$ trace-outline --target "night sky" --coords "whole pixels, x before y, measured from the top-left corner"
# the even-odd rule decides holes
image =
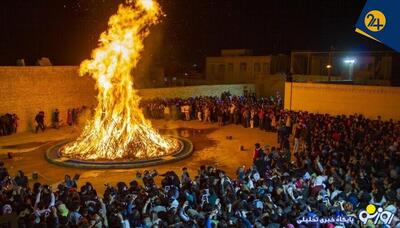
[[[218,0],[159,0],[160,4],[167,15],[160,26],[155,27],[148,50],[155,64],[164,66],[173,71],[181,71],[195,64],[203,66],[205,56],[218,55],[221,48],[251,48],[258,54],[290,53],[291,50],[314,50],[325,51],[332,47],[336,50],[364,51],[371,50],[387,50],[384,46],[355,33],[354,26],[366,0]],[[0,11],[0,65],[14,65],[17,58],[24,58],[28,64],[34,64],[34,60],[41,56],[49,57],[54,65],[69,65],[78,64],[84,59],[89,57],[92,49],[96,47],[99,34],[106,29],[108,17],[115,12],[121,0],[2,0]]]

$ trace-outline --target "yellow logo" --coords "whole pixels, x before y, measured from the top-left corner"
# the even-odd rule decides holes
[[[375,213],[376,211],[376,207],[374,205],[370,204],[369,204],[366,209],[367,212],[369,212],[367,213],[371,215]]]
[[[386,18],[384,14],[381,11],[377,10],[372,10],[367,13],[364,19],[365,27],[366,25],[367,29],[373,32],[378,32],[384,29],[384,28],[386,24]]]

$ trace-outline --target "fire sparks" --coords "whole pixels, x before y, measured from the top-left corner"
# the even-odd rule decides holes
[[[80,67],[80,75],[90,74],[95,80],[98,91],[97,99],[98,103],[93,118],[88,122],[79,138],[74,142],[66,146],[62,152],[67,157],[83,159],[105,159],[109,160],[120,159],[133,159],[157,157],[170,153],[178,148],[178,142],[172,139],[161,136],[145,118],[139,106],[140,98],[133,86],[132,70],[136,67],[144,47],[143,41],[148,35],[150,26],[158,23],[161,12],[159,5],[152,0],[138,0],[134,2],[130,1],[125,4],[119,6],[118,12],[109,19],[108,30],[101,34],[99,41],[99,47],[92,52],[92,59],[83,61]]]

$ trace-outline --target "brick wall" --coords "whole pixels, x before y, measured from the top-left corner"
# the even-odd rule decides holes
[[[78,107],[82,105],[91,105],[95,104],[95,98],[94,81],[89,77],[78,77],[78,67],[73,66],[44,67],[0,67],[0,115],[9,112],[15,113],[20,117],[19,126],[19,131],[30,130],[35,126],[34,121],[34,117],[38,111],[44,111],[46,114],[46,125],[51,122],[51,114],[54,109],[58,108],[60,112],[60,118],[65,121],[68,108]]]
[[[58,66],[44,67],[0,67],[0,115],[4,114],[8,112],[17,114],[20,118],[18,131],[30,131],[35,127],[34,118],[38,111],[44,111],[46,115],[45,121],[48,126],[51,122],[51,114],[57,107],[60,112],[60,119],[65,122],[67,117],[67,110],[70,108],[79,107],[83,105],[90,106],[96,105],[96,92],[94,88],[94,80],[90,77],[79,77],[78,72],[78,67],[74,66]],[[197,86],[166,88],[148,89],[144,89],[138,92],[143,98],[162,97],[189,97],[199,95],[217,96],[225,91],[229,91],[233,94],[238,95],[242,95],[244,90],[255,92],[254,85],[250,84],[242,85],[225,85]]]

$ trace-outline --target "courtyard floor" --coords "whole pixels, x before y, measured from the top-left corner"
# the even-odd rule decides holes
[[[11,175],[15,175],[18,170],[23,170],[30,179],[31,183],[35,182],[46,183],[56,187],[58,183],[63,181],[64,175],[68,174],[72,177],[76,174],[80,174],[80,178],[78,182],[78,186],[89,181],[93,184],[99,193],[103,192],[105,183],[115,184],[120,181],[124,181],[128,183],[136,178],[136,171],[152,170],[156,169],[160,175],[168,170],[173,170],[180,176],[182,167],[187,167],[192,177],[197,176],[197,169],[202,165],[213,165],[226,171],[229,176],[234,176],[237,168],[242,165],[251,166],[254,143],[258,142],[262,145],[272,146],[276,145],[276,134],[263,131],[256,129],[243,128],[242,126],[230,125],[219,127],[215,124],[208,124],[196,121],[173,121],[153,120],[153,126],[159,129],[163,133],[173,135],[178,135],[190,139],[194,145],[194,151],[193,155],[185,160],[174,163],[157,166],[138,169],[118,170],[89,170],[61,167],[48,163],[44,158],[46,150],[52,145],[63,139],[74,138],[79,135],[79,129],[72,127],[65,127],[57,130],[53,129],[49,129],[43,133],[36,134],[28,132],[4,137],[0,137],[0,157]],[[32,180],[32,172],[37,172],[40,177],[36,180]],[[13,153],[12,159],[8,159],[7,153]],[[243,151],[239,150],[241,146],[245,147]],[[232,136],[231,140],[225,137]]]

